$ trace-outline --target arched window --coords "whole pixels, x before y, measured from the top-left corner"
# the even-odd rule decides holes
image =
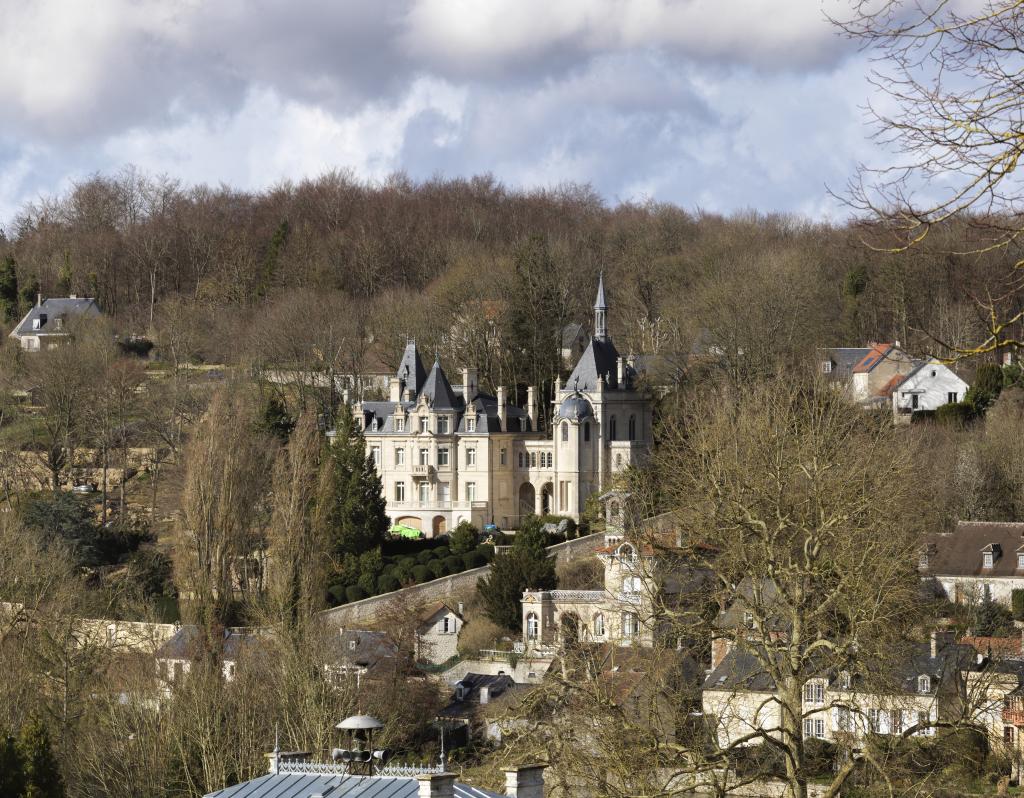
[[[526,621],[526,628],[527,638],[530,640],[537,640],[539,633],[539,623],[537,615],[534,613],[528,613]]]
[[[639,631],[639,618],[637,614],[632,612],[624,612],[622,616],[622,636],[625,638],[632,638],[638,635]]]
[[[636,439],[636,418],[634,414],[629,417],[628,428],[628,439],[632,441]]]
[[[612,415],[609,421],[609,440],[617,440],[617,424],[616,417]]]
[[[569,438],[569,426],[567,422],[563,422],[561,426],[561,439],[563,442],[567,442]]]
[[[537,461],[536,452],[530,452],[530,467],[537,467]]]
[[[518,456],[518,465],[520,469],[524,468],[524,453],[519,451]]]
[[[584,441],[589,443],[590,439],[590,425],[588,421],[584,425]]]
[[[592,626],[593,624],[593,633],[595,637],[603,637],[605,633],[605,627],[603,614],[599,613],[594,616]]]
[[[918,678],[918,692],[922,694],[926,694],[930,692],[930,677],[927,675],[920,675]]]

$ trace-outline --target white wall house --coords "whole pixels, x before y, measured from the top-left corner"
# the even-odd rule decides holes
[[[945,404],[962,401],[969,387],[968,383],[946,366],[933,358],[922,363],[894,387],[892,395],[893,414],[909,414],[919,410],[934,410]]]
[[[43,298],[39,295],[36,305],[31,308],[10,334],[9,337],[16,339],[23,350],[32,352],[50,349],[57,346],[69,336],[69,328],[77,319],[98,317],[100,312],[96,299],[72,296],[65,298]]]

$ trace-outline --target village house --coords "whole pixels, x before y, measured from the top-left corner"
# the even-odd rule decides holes
[[[158,679],[167,691],[190,673],[194,662],[198,659],[203,643],[199,627],[192,625],[183,625],[165,642],[155,652]],[[219,644],[219,653],[222,677],[227,681],[232,681],[235,677],[239,660],[246,649],[254,645],[257,635],[254,630],[238,627],[224,629]]]
[[[1011,605],[1014,590],[1024,590],[1024,523],[1012,522],[960,521],[954,532],[930,534],[918,554],[918,570],[924,580],[932,582],[939,593],[946,598],[957,603],[977,602],[986,596],[1007,606]]]
[[[874,343],[867,347],[843,347],[824,349],[821,364],[821,371],[847,390],[852,400],[866,407],[890,407],[896,421],[908,420],[914,412],[936,409],[944,404],[962,401],[969,386],[960,376],[934,358],[914,358],[896,344]]]
[[[485,715],[493,700],[511,693],[517,686],[512,677],[504,673],[494,675],[473,673],[467,673],[456,682],[449,704],[438,713],[437,721],[444,726],[450,745],[455,746],[468,744],[475,731],[485,739],[500,740],[500,728],[495,724],[487,722]]]
[[[57,346],[70,335],[69,328],[76,319],[98,317],[100,312],[97,302],[92,298],[81,298],[74,295],[64,298],[51,298],[43,299],[40,294],[36,303],[8,336],[17,340],[23,350],[31,352],[47,350]]]
[[[984,664],[973,647],[957,643],[949,632],[933,632],[928,641],[913,645],[883,673],[864,674],[843,670],[820,674],[804,683],[802,697],[802,726],[805,739],[815,738],[832,741],[844,735],[861,740],[868,732],[882,735],[901,734],[916,727],[915,734],[933,735],[935,723],[962,715],[966,676],[973,670],[981,670]],[[758,656],[746,647],[732,647],[716,662],[705,680],[702,695],[703,713],[710,720],[720,746],[761,744],[765,735],[779,738],[782,708],[773,679]],[[982,703],[968,711],[982,713],[986,706]]]
[[[420,615],[416,631],[416,660],[437,665],[445,663],[458,655],[458,644],[459,636],[465,623],[461,604],[454,610],[444,602],[438,602],[426,608]]]
[[[428,537],[443,534],[465,519],[479,527],[489,523],[513,530],[526,515],[558,514],[578,519],[589,497],[600,494],[618,475],[647,458],[652,442],[652,402],[638,386],[635,359],[618,354],[607,326],[608,309],[602,280],[594,304],[594,332],[565,384],[556,381],[550,422],[542,429],[537,387],[528,387],[525,408],[514,405],[505,386],[498,386],[493,396],[480,389],[476,368],[462,368],[460,384],[452,385],[437,358],[428,373],[414,341],[408,343],[397,373],[390,381],[387,401],[355,402],[354,415],[363,430],[368,452],[380,473],[390,521],[423,531]]]

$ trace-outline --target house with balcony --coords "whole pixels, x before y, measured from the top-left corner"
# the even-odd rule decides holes
[[[545,655],[576,644],[607,644],[626,647],[652,647],[663,637],[664,623],[659,614],[660,608],[685,598],[692,601],[692,595],[701,588],[703,575],[695,572],[669,571],[651,542],[659,535],[674,540],[674,527],[670,524],[661,530],[647,529],[648,540],[642,543],[626,533],[629,495],[620,490],[612,490],[601,497],[604,507],[606,530],[603,543],[594,553],[604,567],[603,589],[525,591],[522,600],[522,632],[526,652]]]
[[[602,278],[594,308],[594,331],[566,383],[556,380],[549,423],[541,428],[537,387],[527,387],[525,407],[516,406],[504,385],[491,394],[481,389],[476,368],[462,368],[461,381],[453,386],[437,358],[428,373],[414,341],[408,342],[397,372],[389,383],[388,400],[355,402],[353,410],[383,484],[388,514],[393,522],[419,529],[429,536],[442,535],[465,519],[477,526],[489,523],[514,530],[525,515],[559,514],[578,519],[589,497],[600,494],[620,473],[644,461],[652,443],[652,404],[647,393],[638,386],[635,359],[618,354],[607,326],[608,307]]]

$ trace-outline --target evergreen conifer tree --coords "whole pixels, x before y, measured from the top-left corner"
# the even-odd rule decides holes
[[[550,590],[557,587],[555,559],[546,552],[546,536],[541,529],[539,519],[529,518],[524,520],[522,527],[516,534],[511,551],[498,556],[493,560],[489,574],[478,581],[478,591],[483,601],[486,614],[495,624],[510,630],[518,629],[520,624],[520,603],[524,590]]]
[[[14,737],[7,736],[0,739],[0,796],[18,798],[25,794],[26,782],[24,766],[24,760]]]
[[[18,314],[18,284],[15,260],[10,255],[0,261],[0,323],[14,321]]]
[[[381,481],[371,457],[366,454],[365,441],[347,406],[343,406],[338,416],[337,435],[324,460],[319,497],[318,516],[325,527],[325,539],[329,541],[332,557],[336,563],[342,562],[346,555],[357,555],[383,544],[388,527],[388,521]]]
[[[44,723],[34,719],[22,727],[17,746],[23,761],[25,781],[24,798],[64,798],[65,790],[58,763],[54,755],[48,731]]]

